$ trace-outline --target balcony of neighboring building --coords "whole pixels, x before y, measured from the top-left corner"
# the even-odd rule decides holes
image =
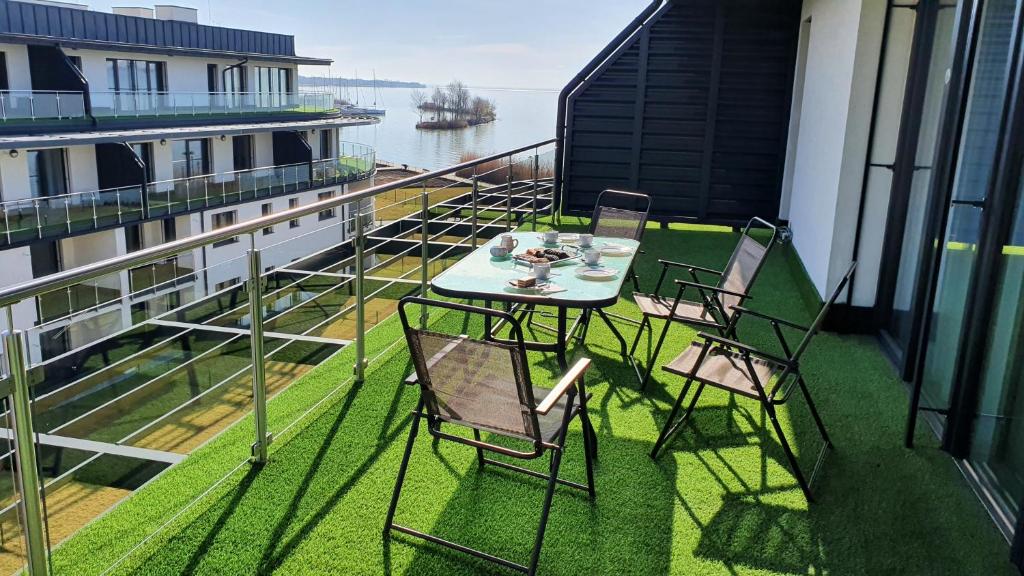
[[[372,176],[375,170],[375,153],[371,146],[342,142],[337,144],[339,154],[329,158],[224,172],[207,173],[210,164],[200,160],[200,152],[185,150],[184,157],[193,158],[181,172],[195,175],[155,181],[134,185],[80,192],[51,194],[0,202],[0,249],[42,240],[63,238],[160,218],[317,189],[343,185],[364,180]],[[53,191],[53,187],[42,186],[50,175],[46,169],[30,176],[37,187]],[[64,162],[55,152],[29,150],[29,154],[48,154],[57,158],[52,164],[63,166]],[[62,181],[59,175],[50,180]]]

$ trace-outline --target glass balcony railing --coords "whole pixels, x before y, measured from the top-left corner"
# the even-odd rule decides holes
[[[133,296],[145,295],[178,287],[183,284],[194,280],[194,274],[195,270],[194,259],[191,253],[186,253],[129,270],[129,287]]]
[[[339,157],[305,163],[269,167],[154,182],[147,185],[0,202],[0,246],[48,238],[57,238],[116,225],[179,214],[191,211],[346,183],[367,178],[375,169],[375,150],[369,146],[344,142]]]
[[[32,121],[45,120],[82,119],[86,117],[86,111],[83,92],[77,92],[22,90],[1,90],[0,95],[0,122]]]
[[[40,574],[53,562],[56,574],[80,572],[61,568],[68,539],[165,469],[187,458],[200,446],[231,443],[223,460],[231,475],[248,461],[266,462],[270,438],[282,438],[336,390],[316,393],[293,404],[270,401],[276,394],[302,387],[302,377],[336,354],[351,354],[359,379],[366,367],[384,361],[392,343],[367,341],[370,331],[393,314],[402,296],[427,292],[431,278],[491,238],[531,221],[553,210],[552,140],[498,155],[350,193],[68,271],[62,275],[0,290],[0,307],[10,307],[28,299],[47,300],[46,319],[71,311],[66,317],[23,326],[9,308],[0,372],[0,430],[9,441],[0,447],[0,574]],[[203,472],[192,493],[176,495],[166,510],[153,508],[136,533],[86,553],[97,572],[113,567],[170,523],[157,516],[201,500],[224,471]],[[301,167],[277,167],[268,187],[332,182],[373,171],[372,149],[365,152]],[[190,260],[192,251],[238,236],[252,249],[237,258],[198,267]],[[259,240],[267,228],[324,212],[338,214],[322,226],[272,244]],[[252,414],[254,431],[228,428]],[[237,174],[238,190],[263,190]],[[132,294],[119,289],[126,273]],[[86,312],[89,303],[109,302]],[[174,291],[184,281],[191,290]],[[352,379],[338,378],[338,389]]]
[[[252,114],[323,114],[335,109],[333,96],[325,93],[273,93],[251,92],[238,93],[121,91],[117,92],[90,92],[92,115],[97,118],[199,117]]]

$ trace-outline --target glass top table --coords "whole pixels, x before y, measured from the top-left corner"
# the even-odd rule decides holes
[[[578,260],[573,264],[552,267],[551,283],[565,290],[548,294],[513,288],[508,285],[509,281],[531,275],[531,267],[512,258],[496,259],[490,255],[490,248],[500,243],[502,237],[498,236],[477,249],[433,279],[430,287],[438,295],[463,299],[480,299],[490,301],[517,302],[549,306],[590,309],[611,306],[616,302],[639,245],[635,240],[617,238],[595,237],[593,245],[597,248],[607,244],[615,244],[627,248],[631,253],[626,256],[602,256],[600,266],[619,272],[613,279],[593,280],[579,278],[574,271],[584,264]],[[518,254],[535,247],[557,247],[544,244],[538,232],[520,232],[511,234],[519,243],[513,252]]]
[[[627,357],[625,341],[602,310],[616,303],[639,246],[636,240],[619,238],[595,237],[593,244],[598,249],[605,245],[612,244],[624,247],[630,254],[622,256],[602,255],[600,266],[618,272],[612,279],[594,280],[579,278],[575,270],[583,265],[582,261],[552,268],[551,283],[564,290],[547,293],[510,287],[509,281],[531,275],[531,267],[512,258],[497,259],[490,256],[490,248],[501,243],[501,234],[480,247],[434,278],[431,284],[432,291],[441,296],[469,300],[483,300],[488,307],[494,302],[520,304],[520,321],[529,314],[531,323],[535,306],[548,306],[558,308],[557,338],[555,343],[527,342],[527,347],[534,350],[556,351],[561,366],[566,366],[565,351],[569,338],[580,324],[589,322],[591,311],[595,311],[603,317],[621,344],[623,356]],[[519,242],[513,253],[518,254],[535,247],[556,247],[544,244],[539,232],[516,232],[510,234]],[[570,307],[583,310],[569,330],[567,311]],[[496,339],[495,332],[500,326],[493,329],[488,321],[486,332],[490,338]]]

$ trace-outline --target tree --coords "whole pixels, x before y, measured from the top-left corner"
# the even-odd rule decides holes
[[[458,80],[454,80],[446,87],[445,91],[448,97],[448,107],[457,117],[466,115],[469,111],[469,105],[471,96],[469,91],[465,84]]]
[[[470,106],[470,113],[475,120],[482,121],[493,118],[495,114],[495,106],[493,102],[487,99],[477,96],[478,97],[473,97]]]
[[[448,93],[447,92],[436,86],[431,96],[431,104],[438,115],[438,120],[442,119],[445,111],[448,105]]]
[[[411,102],[414,108],[418,111],[419,115],[419,119],[422,123],[423,110],[423,106],[427,101],[427,97],[425,93],[421,90],[416,89],[411,94]]]

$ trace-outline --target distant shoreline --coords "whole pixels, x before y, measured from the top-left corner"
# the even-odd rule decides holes
[[[390,80],[376,80],[341,78],[337,77],[331,78],[324,78],[299,76],[299,86],[326,86],[346,88],[411,88],[420,89],[427,88],[427,85],[417,82]]]

